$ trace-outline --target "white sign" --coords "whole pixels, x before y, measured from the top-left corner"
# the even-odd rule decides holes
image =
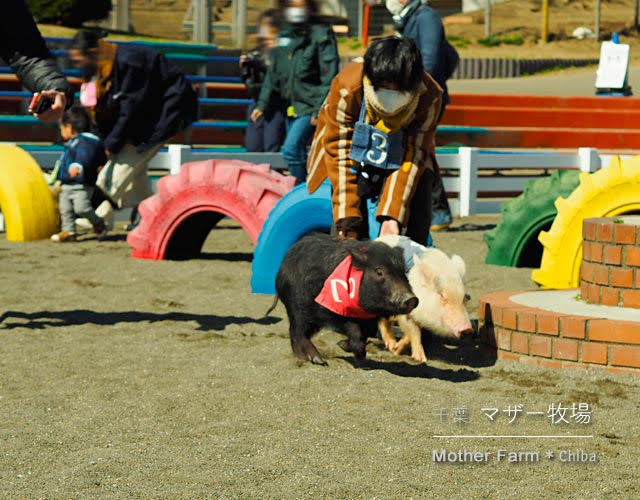
[[[618,44],[611,42],[603,42],[601,48],[600,59],[595,86],[597,88],[602,88],[621,89],[626,85],[629,57],[629,44]]]

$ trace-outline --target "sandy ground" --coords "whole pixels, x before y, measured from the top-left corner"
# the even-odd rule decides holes
[[[12,498],[514,498],[638,498],[640,431],[637,415],[640,390],[637,377],[596,373],[561,373],[496,360],[469,341],[453,347],[432,341],[428,347],[429,365],[414,365],[408,357],[393,357],[376,342],[370,344],[367,364],[359,370],[335,344],[339,336],[323,331],[315,341],[328,360],[329,367],[298,366],[290,352],[284,308],[280,305],[269,318],[262,317],[272,298],[249,294],[251,244],[243,231],[230,220],[210,233],[202,259],[182,262],[132,260],[122,233],[100,244],[91,237],[61,247],[47,241],[19,244],[0,239],[0,443],[0,498]],[[467,260],[472,311],[480,294],[496,290],[530,288],[529,270],[485,266],[482,232],[498,221],[494,215],[467,219],[449,232],[437,234],[436,243],[447,252],[457,251]],[[582,403],[590,404],[592,424],[552,424],[546,414],[550,404]],[[434,463],[432,450],[491,452],[489,463]],[[501,410],[517,404],[545,415],[523,416],[510,425],[504,411],[491,423],[480,409],[492,406]],[[438,438],[434,435],[593,435],[585,439],[501,438]],[[540,453],[540,462],[510,463],[496,458],[499,449]],[[558,460],[561,449],[597,454],[598,463],[563,463]],[[454,408],[467,408],[469,423],[452,423]],[[449,417],[441,423],[435,413],[445,407]],[[544,458],[547,450],[555,451],[555,460]]]

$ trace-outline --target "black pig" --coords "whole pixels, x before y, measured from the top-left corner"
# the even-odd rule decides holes
[[[376,334],[378,317],[388,318],[395,315],[408,313],[418,305],[418,299],[412,292],[405,274],[405,264],[401,250],[380,243],[338,239],[319,233],[303,237],[286,254],[276,278],[276,299],[267,314],[273,310],[279,298],[285,304],[290,324],[290,337],[293,353],[301,360],[310,360],[313,364],[327,365],[310,338],[323,327],[348,335],[348,340],[339,341],[339,346],[345,351],[354,353],[358,362],[366,357],[365,347],[366,339]],[[317,303],[315,299],[321,291],[326,280],[340,263],[351,254],[353,268],[363,271],[357,303],[361,309],[370,314],[371,318],[346,317],[335,313]]]

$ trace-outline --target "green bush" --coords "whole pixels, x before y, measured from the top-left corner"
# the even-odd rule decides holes
[[[37,22],[53,24],[59,24],[64,26],[75,27],[81,26],[83,22],[91,20],[99,20],[107,17],[112,8],[112,4],[111,0],[26,0],[29,6],[33,15]]]
[[[447,38],[448,40],[454,47],[459,48],[464,48],[468,46],[471,42],[469,39],[464,38],[454,35],[449,35]]]
[[[524,42],[523,36],[519,33],[515,33],[515,34],[502,37],[500,40],[503,43],[511,45],[522,45]]]
[[[498,46],[501,42],[500,38],[496,35],[492,35],[490,36],[485,38],[481,38],[477,40],[478,44],[488,47]]]

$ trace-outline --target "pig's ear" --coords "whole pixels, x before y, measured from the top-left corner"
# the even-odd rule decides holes
[[[349,249],[349,253],[351,254],[353,260],[357,267],[364,268],[369,258],[366,245],[362,244],[360,245],[356,245]]]
[[[466,265],[464,261],[461,257],[457,255],[453,255],[451,258],[451,261],[454,267],[462,279],[464,279],[466,272]]]

